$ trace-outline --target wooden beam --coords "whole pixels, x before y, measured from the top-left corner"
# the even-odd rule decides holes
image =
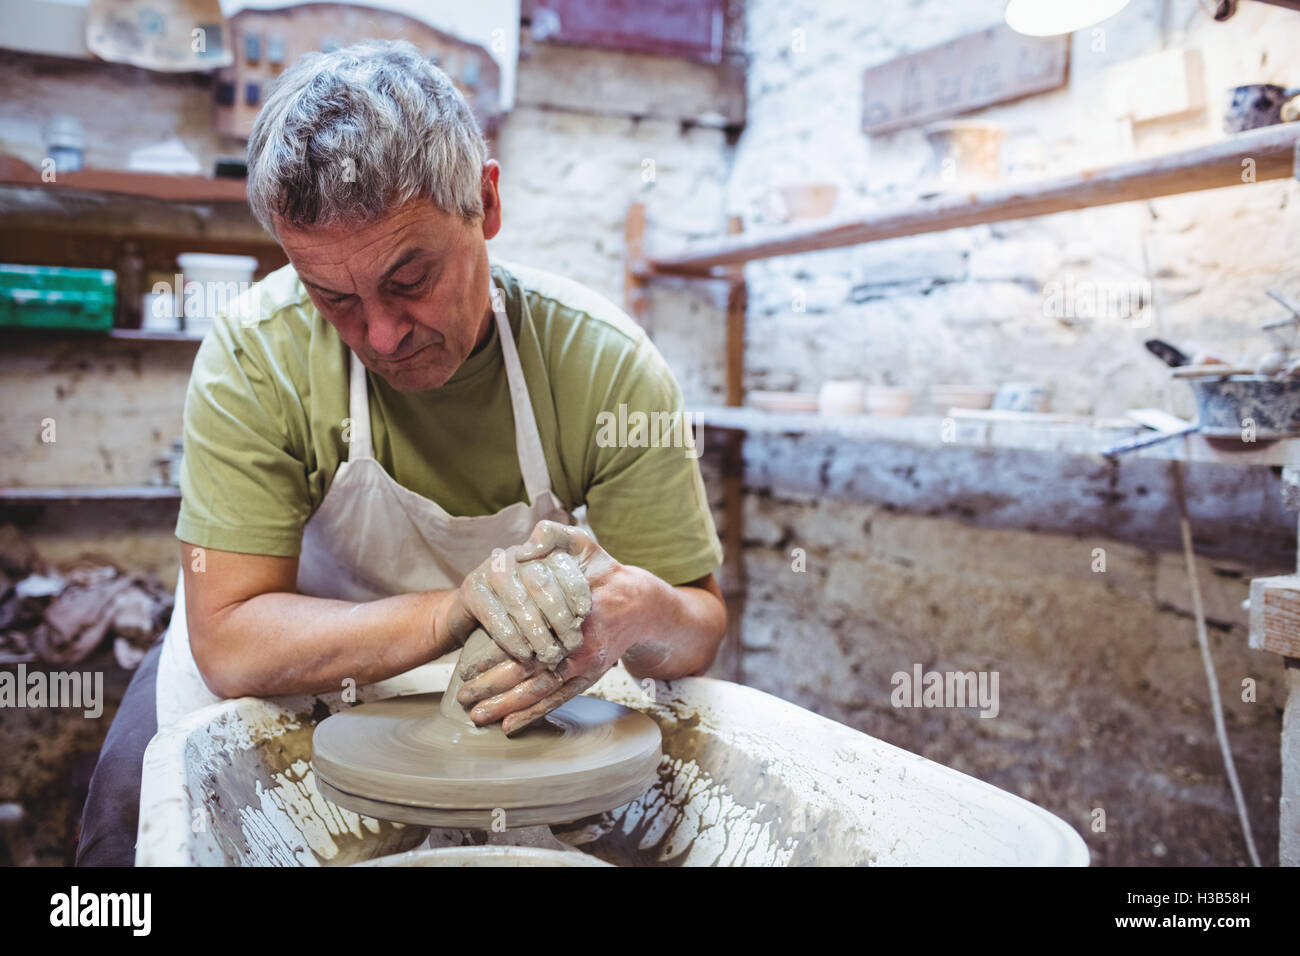
[[[739,682],[743,680],[742,644],[742,626],[747,586],[744,557],[744,432],[729,432],[725,438],[723,465],[724,533],[724,573],[722,585],[727,605],[727,631],[717,668],[720,677]],[[742,267],[736,267],[729,276],[726,327],[726,393],[728,406],[740,406],[743,402],[744,351],[747,292]],[[744,224],[739,216],[730,216],[727,228],[729,234],[740,234]]]
[[[1300,122],[1249,131],[1210,145],[1035,182],[1002,184],[971,192],[949,193],[847,219],[838,218],[774,230],[761,236],[746,235],[719,239],[678,254],[652,257],[647,265],[652,274],[724,277],[717,269],[755,260],[854,245],[874,241],[1243,184],[1292,177],[1295,151],[1300,143]]]
[[[1292,658],[1300,658],[1300,574],[1252,579],[1250,587],[1250,623],[1249,646]]]
[[[646,226],[646,209],[643,203],[637,202],[630,205],[625,221],[624,286],[625,310],[648,334],[652,332],[652,322],[649,311],[644,262],[644,237]]]
[[[11,155],[0,155],[0,185],[40,186],[51,189],[71,189],[89,192],[121,194],[178,202],[215,202],[246,203],[246,182],[242,179],[221,179],[197,175],[151,173],[125,170],[84,169],[57,173],[54,181],[45,182],[39,171],[24,161]]]
[[[747,290],[742,266],[731,270],[728,288],[726,339],[726,405],[731,406],[742,406],[744,397],[743,382],[746,315],[747,309]],[[743,222],[739,216],[730,216],[728,223],[728,234],[739,235],[743,228]]]

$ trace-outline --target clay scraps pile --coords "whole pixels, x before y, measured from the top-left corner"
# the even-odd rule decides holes
[[[111,640],[117,664],[126,670],[134,669],[166,626],[173,605],[173,596],[157,583],[107,564],[84,561],[65,571],[51,570],[25,548],[0,547],[0,663],[18,663],[39,660],[52,665],[70,665],[86,658],[105,640]],[[15,543],[10,535],[5,535],[7,545]]]

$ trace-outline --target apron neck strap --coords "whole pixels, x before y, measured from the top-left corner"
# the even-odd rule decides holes
[[[349,349],[350,363],[349,386],[349,415],[351,430],[351,439],[348,445],[348,461],[372,458],[373,454],[366,369],[356,354]]]
[[[505,292],[493,281],[492,303],[507,374],[515,426],[516,450],[530,505],[535,503],[539,496],[551,490],[550,478],[537,424],[514,338],[505,310]],[[525,326],[528,313],[526,298],[520,295],[521,331]]]

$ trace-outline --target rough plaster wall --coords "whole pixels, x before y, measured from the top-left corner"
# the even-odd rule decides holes
[[[154,460],[169,456],[171,442],[181,436],[183,401],[196,346],[188,343],[148,343],[39,336],[11,337],[0,354],[0,408],[4,412],[0,435],[0,487],[32,487],[146,485],[154,482]],[[175,502],[82,501],[6,508],[0,520],[17,524],[41,558],[56,564],[93,552],[130,570],[152,574],[170,588],[177,575],[178,549],[173,533],[177,508]],[[53,442],[43,440],[46,419],[53,421]]]
[[[152,483],[154,459],[168,455],[171,442],[181,437],[184,394],[196,349],[192,343],[151,344],[95,339],[33,337],[10,341],[0,359],[0,402],[5,410],[6,429],[0,435],[0,486],[61,486],[142,485]],[[44,441],[43,421],[52,420],[54,441]]]
[[[816,440],[750,437],[746,446],[746,556],[749,590],[744,622],[743,680],[1025,796],[1060,814],[1086,837],[1097,863],[1243,863],[1247,858],[1213,732],[1181,558],[1176,552],[1177,526],[1165,464],[1127,461],[1116,470],[1092,461],[1026,453],[825,444]],[[935,382],[1047,381],[1057,410],[1107,415],[1148,404],[1190,415],[1191,405],[1139,346],[1152,333],[1214,345],[1229,358],[1261,344],[1254,326],[1275,313],[1262,289],[1291,274],[1300,242],[1294,215],[1297,185],[1285,181],[750,263],[746,387],[815,389],[828,378],[853,377],[923,389]],[[998,13],[981,5],[922,2],[876,4],[869,19],[843,6],[754,0],[746,7],[750,54],[748,123],[736,150],[726,206],[761,228],[771,189],[787,182],[830,181],[842,187],[837,211],[903,200],[931,178],[931,150],[917,129],[868,139],[860,131],[862,69],[993,23]],[[1216,139],[1220,90],[1239,82],[1281,80],[1300,35],[1300,17],[1248,4],[1229,25],[1210,25],[1189,2],[1136,4],[1107,25],[1103,55],[1075,36],[1070,87],[978,114],[1008,126],[1003,162],[1026,170],[1067,171]],[[1187,492],[1202,558],[1200,571],[1229,728],[1262,856],[1277,861],[1282,666],[1277,656],[1247,650],[1244,601],[1251,576],[1293,566],[1295,528],[1271,471],[1191,468]],[[1189,43],[1204,50],[1210,105],[1203,115],[1132,132],[1096,85],[1121,82],[1127,60],[1181,42],[1189,20]],[[972,711],[892,708],[890,676],[918,662],[928,670],[1000,670],[1002,713],[983,720]],[[1156,310],[1146,328],[1117,316],[1063,322],[1044,314],[1044,286],[1071,280],[1125,284],[1155,279]],[[684,381],[709,380],[694,400],[716,399],[719,380],[677,368]],[[711,492],[721,522],[717,453],[705,457]],[[1257,680],[1257,702],[1241,701],[1243,678]],[[807,53],[791,53],[792,30],[805,30]],[[792,549],[804,548],[808,571],[792,571]],[[1107,552],[1107,572],[1092,572],[1094,548]],[[1091,830],[1096,808],[1107,811],[1107,832]],[[790,308],[797,290],[807,296],[807,313]],[[675,322],[656,303],[656,329]]]
[[[502,125],[496,158],[501,162],[502,232],[488,244],[492,254],[563,274],[583,283],[619,304],[623,303],[623,227],[630,203],[646,203],[649,241],[671,248],[716,232],[722,217],[728,153],[724,131],[663,121],[522,107],[514,110]],[[716,291],[693,284],[657,282],[649,290],[656,343],[678,375],[686,394],[693,399],[720,389],[724,352],[724,326],[715,318],[722,303]],[[657,68],[671,71],[674,61],[664,59]]]

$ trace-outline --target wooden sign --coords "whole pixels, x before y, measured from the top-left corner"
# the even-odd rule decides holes
[[[889,132],[1063,86],[1068,79],[1069,35],[1043,38],[1022,36],[1003,24],[867,69],[864,74],[864,104],[863,129],[868,135]]]

